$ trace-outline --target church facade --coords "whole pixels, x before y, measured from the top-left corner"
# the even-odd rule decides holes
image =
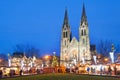
[[[79,39],[78,41],[75,37],[71,37],[71,31],[69,23],[67,10],[65,10],[65,13],[64,20],[62,28],[61,41],[60,56],[60,65],[64,65],[66,66],[70,64],[72,64],[76,65],[78,63],[89,63],[91,60],[92,56],[90,50],[90,43],[89,34],[89,30],[87,18],[85,10],[85,7],[83,3],[83,5],[82,14],[79,29],[78,27],[79,31]]]

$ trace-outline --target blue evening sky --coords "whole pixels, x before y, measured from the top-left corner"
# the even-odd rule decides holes
[[[60,51],[60,46],[61,32],[64,16],[65,9],[67,6],[69,21],[71,27],[72,35],[78,38],[78,30],[80,22],[82,11],[83,0],[0,0],[0,53],[8,53],[8,52],[12,53],[16,44],[29,44],[34,46],[39,49],[42,55],[47,54],[52,54],[52,52],[56,51],[58,56]],[[120,43],[120,0],[84,0],[86,11],[89,26],[90,34],[90,42],[93,44],[98,44],[100,40],[112,40],[115,44]]]

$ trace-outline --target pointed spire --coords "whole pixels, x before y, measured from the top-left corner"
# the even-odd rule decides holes
[[[68,18],[67,9],[65,9],[65,13],[64,20],[64,24],[68,24]]]
[[[81,25],[83,22],[87,22],[87,18],[85,10],[85,6],[83,2],[83,4],[82,14],[81,21]]]
[[[62,25],[66,25],[69,26],[68,20],[68,16],[67,9],[65,9],[65,13],[64,20],[64,24]]]
[[[82,17],[86,17],[85,6],[83,2],[83,6]]]

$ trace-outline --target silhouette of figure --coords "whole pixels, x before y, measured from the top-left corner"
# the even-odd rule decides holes
[[[22,74],[22,68],[20,71],[20,77]]]
[[[111,67],[109,65],[108,70],[109,75],[111,75],[111,71],[112,71]]]
[[[117,69],[115,65],[114,70],[115,75],[117,75]]]

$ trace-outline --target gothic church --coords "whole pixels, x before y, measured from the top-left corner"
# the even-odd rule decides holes
[[[61,41],[60,57],[60,65],[64,65],[69,66],[67,65],[72,64],[76,65],[78,63],[87,63],[88,61],[88,64],[91,59],[90,44],[89,34],[89,30],[87,18],[85,10],[85,7],[83,3],[83,5],[82,13],[79,29],[79,39],[78,41],[75,37],[71,37],[71,32],[69,23],[67,10],[65,10],[65,13],[64,20],[62,28]]]

